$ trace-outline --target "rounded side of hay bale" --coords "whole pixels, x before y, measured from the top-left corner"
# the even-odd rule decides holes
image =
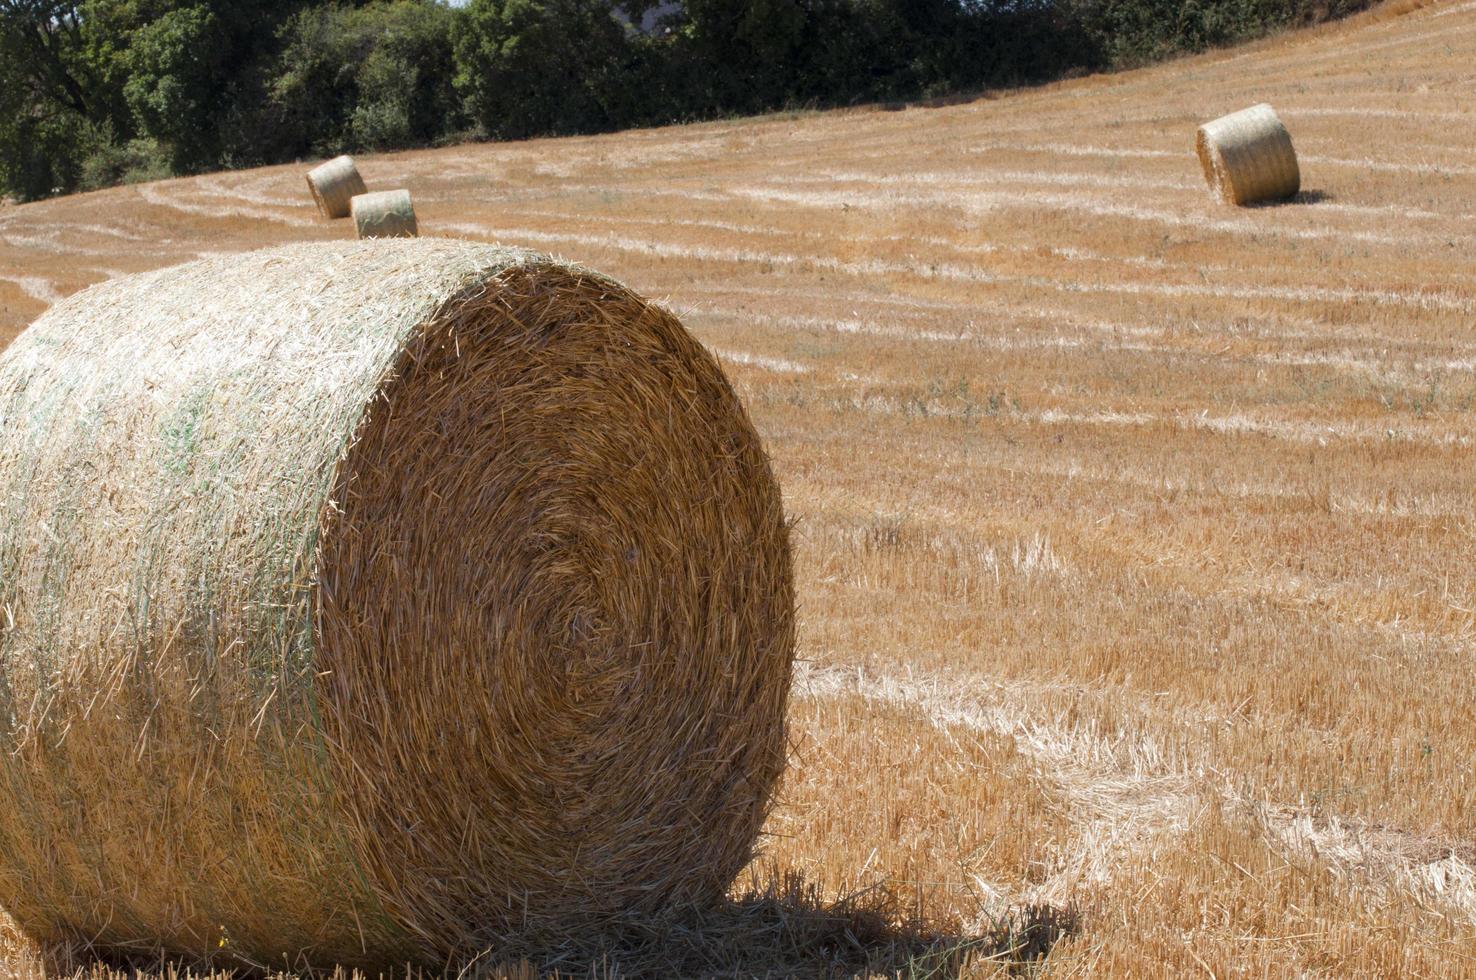
[[[1289,134],[1270,105],[1261,104],[1204,124],[1197,132],[1196,148],[1206,180],[1212,191],[1226,203],[1240,205],[1292,197],[1300,191],[1300,171],[1295,151]]]
[[[343,155],[328,161],[310,170],[306,175],[306,180],[315,201],[321,213],[329,219],[338,219],[350,216],[352,197],[366,193],[366,187],[351,156]]]
[[[749,857],[785,758],[784,716],[793,651],[793,588],[781,499],[759,439],[716,363],[673,317],[610,280],[532,253],[440,239],[307,244],[203,261],[101,284],[55,305],[0,357],[0,598],[8,615],[0,646],[0,904],[40,942],[257,963],[442,964],[511,936],[578,937],[615,919],[718,899]]]
[[[356,195],[352,200],[351,208],[358,239],[381,238],[414,237],[418,236],[418,225],[409,191],[402,189]]]

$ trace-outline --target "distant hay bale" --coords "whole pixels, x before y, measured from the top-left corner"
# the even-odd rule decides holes
[[[756,433],[714,359],[671,316],[607,278],[524,251],[443,239],[305,244],[207,260],[103,283],[54,305],[0,359],[0,905],[43,944],[265,964],[442,965],[511,936],[549,942],[721,896],[749,858],[786,755],[784,720],[794,642],[790,557],[779,492]]]
[[[342,155],[315,167],[307,173],[306,180],[321,213],[329,219],[349,217],[352,197],[366,193],[367,189],[351,156]]]
[[[414,237],[418,236],[418,226],[410,194],[407,190],[392,190],[388,191],[358,194],[352,199],[351,208],[358,238],[381,238]]]
[[[1197,150],[1205,177],[1211,188],[1225,203],[1240,205],[1292,197],[1300,191],[1300,174],[1296,154],[1289,134],[1270,105],[1260,104],[1204,124],[1197,132]]]

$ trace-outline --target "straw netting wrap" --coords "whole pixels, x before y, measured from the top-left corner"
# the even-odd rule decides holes
[[[320,212],[330,220],[350,216],[352,198],[366,193],[366,187],[351,156],[343,155],[328,161],[310,170],[306,175],[306,180]]]
[[[793,590],[780,495],[755,432],[716,363],[673,317],[608,279],[528,252],[462,242],[421,239],[303,245],[211,259],[98,285],[51,308],[0,359],[0,904],[40,941],[147,954],[160,951],[260,964],[442,962],[513,937],[553,940],[720,897],[749,857],[785,758],[784,718],[793,648]]]
[[[1197,150],[1206,180],[1213,192],[1227,204],[1240,205],[1292,197],[1300,191],[1300,171],[1295,151],[1289,134],[1270,105],[1260,104],[1204,124],[1197,132]]]
[[[351,200],[351,210],[358,238],[376,238],[417,237],[418,225],[410,194],[406,189],[359,194]]]

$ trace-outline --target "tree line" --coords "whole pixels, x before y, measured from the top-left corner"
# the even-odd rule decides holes
[[[803,106],[819,107],[930,97],[1039,82],[1074,73],[1122,67],[1216,46],[1368,6],[1371,0],[687,0],[646,33],[633,28],[658,0],[474,0],[456,8],[440,0],[77,0],[0,0],[0,193],[22,200],[133,181],[363,150],[386,150],[459,141],[601,131]]]

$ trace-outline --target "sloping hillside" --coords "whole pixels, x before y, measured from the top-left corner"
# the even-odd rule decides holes
[[[943,107],[788,116],[596,137],[455,148],[361,159],[370,186],[411,188],[425,234],[490,239],[552,251],[603,270],[670,304],[726,365],[773,454],[796,526],[802,657],[793,709],[795,761],[757,878],[791,872],[829,897],[876,888],[951,936],[986,938],[1011,911],[1051,906],[1076,924],[1050,955],[1043,976],[1476,976],[1476,702],[1471,693],[1476,636],[1476,1],[1393,7],[1333,27],[1146,70]],[[56,298],[104,278],[212,253],[353,233],[316,217],[298,166],[156,183],[0,210],[0,333],[9,338]],[[1192,148],[1198,122],[1261,100],[1275,103],[1302,154],[1304,195],[1285,206],[1227,210],[1206,192]]]

